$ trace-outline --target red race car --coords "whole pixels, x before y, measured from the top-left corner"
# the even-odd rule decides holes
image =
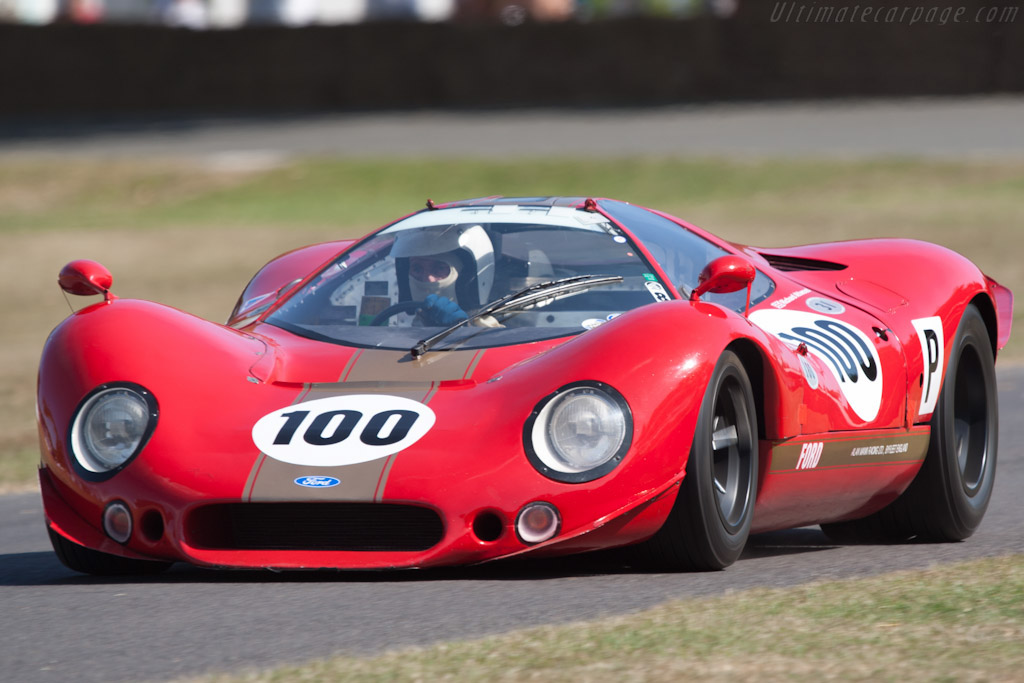
[[[225,326],[155,303],[114,297],[110,273],[95,261],[72,261],[59,274],[65,292],[104,296],[62,322],[45,343],[39,375],[40,480],[50,538],[60,560],[73,570],[96,574],[158,571],[177,561],[212,567],[374,569],[466,564],[524,555],[555,555],[628,545],[637,558],[665,569],[722,569],[738,559],[750,533],[815,524],[837,542],[910,539],[959,540],[972,535],[985,513],[995,477],[998,417],[994,358],[1009,338],[1013,295],[955,252],[916,240],[880,239],[765,250],[733,245],[671,216],[618,201],[577,198],[486,198],[426,207],[363,238],[308,246],[270,261],[249,283]]]

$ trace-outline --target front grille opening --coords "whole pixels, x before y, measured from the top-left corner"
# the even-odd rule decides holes
[[[441,541],[444,533],[443,523],[437,512],[428,508],[408,505],[376,503],[231,503],[210,505],[194,510],[186,519],[186,540],[191,546],[202,549],[253,550],[391,551],[421,551],[429,549]]]
[[[775,268],[780,271],[786,272],[807,271],[840,271],[846,269],[846,265],[823,260],[780,255],[761,252],[759,253]]]

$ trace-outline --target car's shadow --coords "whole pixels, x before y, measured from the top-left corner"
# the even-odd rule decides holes
[[[509,560],[468,567],[381,571],[347,571],[325,570],[310,571],[220,570],[202,568],[180,563],[157,575],[97,577],[78,574],[64,567],[51,551],[0,554],[0,586],[119,584],[258,583],[319,583],[323,582],[370,583],[453,581],[511,581],[540,580],[623,574],[664,574],[663,570],[643,566],[626,548],[555,558]],[[777,556],[816,552],[837,548],[816,528],[806,528],[752,535],[739,562]]]

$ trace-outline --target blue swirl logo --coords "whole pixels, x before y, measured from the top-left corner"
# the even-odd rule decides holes
[[[306,476],[295,479],[294,483],[299,486],[309,488],[328,488],[336,486],[341,483],[339,479],[327,476]]]

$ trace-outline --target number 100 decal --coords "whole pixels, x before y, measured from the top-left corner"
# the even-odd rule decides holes
[[[436,416],[430,408],[416,401],[398,396],[365,394],[324,398],[282,408],[266,415],[256,422],[252,430],[253,443],[267,456],[286,463],[327,467],[355,464],[383,458],[409,447],[425,435],[435,423]]]

